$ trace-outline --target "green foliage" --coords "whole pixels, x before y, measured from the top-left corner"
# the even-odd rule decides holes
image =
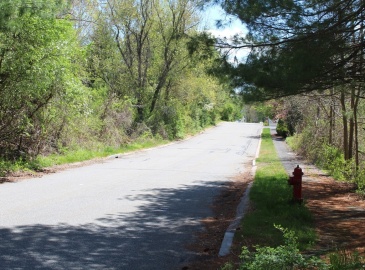
[[[240,257],[242,263],[239,268],[241,270],[274,270],[293,269],[291,270],[300,269],[324,269],[325,263],[314,257],[306,257],[301,254],[298,247],[298,242],[294,232],[279,226],[274,226],[284,235],[284,244],[276,247],[271,247],[267,246],[263,247],[257,246],[255,247],[256,251],[251,253],[247,247],[243,247]]]
[[[195,21],[194,11],[190,6],[189,1],[180,2],[179,5],[172,5],[166,1],[157,1],[153,5],[132,1],[110,1],[114,4],[112,10],[105,8],[101,9],[101,22],[92,37],[91,51],[97,54],[91,53],[90,70],[105,83],[109,90],[118,94],[131,96],[136,106],[135,122],[142,122],[153,116],[158,107],[169,106],[168,102],[175,97],[173,88],[179,81],[185,70],[191,67],[192,62],[189,58],[186,46],[188,34],[193,33]]]
[[[250,104],[244,104],[243,109],[243,113],[245,121],[250,123],[261,122],[266,123],[267,117],[269,117],[270,113],[268,108],[265,107],[265,105],[258,103],[253,104],[249,103]]]
[[[324,144],[323,138],[315,138],[314,135],[314,131],[311,129],[304,129],[301,133],[295,134],[293,137],[293,143],[292,145],[297,152],[312,162],[316,163],[318,159],[319,159],[321,154],[319,150],[322,148],[322,144]]]
[[[48,114],[64,96],[68,96],[75,88],[77,72],[74,66],[77,45],[71,22],[61,19],[56,19],[56,14],[63,7],[57,5],[52,1],[32,1],[28,3],[15,1],[12,5],[7,26],[0,30],[0,37],[1,41],[0,50],[0,91],[2,95],[0,102],[0,145],[2,157],[18,159],[20,151],[31,156],[36,155],[43,146],[46,138],[52,139],[47,129],[52,130],[47,121],[53,116]],[[67,98],[64,102],[68,102]]]
[[[221,120],[226,121],[233,121],[238,120],[242,118],[242,115],[240,110],[240,106],[237,105],[232,102],[227,102],[223,107],[221,113]]]
[[[365,197],[365,172],[362,165],[362,168],[358,171],[358,175],[357,175],[355,183],[356,183],[357,187],[357,193],[361,195],[364,199]]]
[[[248,33],[243,36],[237,36],[230,42],[226,40],[221,40],[221,46],[227,48],[250,48],[251,50],[244,63],[222,65],[222,70],[223,77],[229,75],[235,86],[242,89],[242,94],[249,99],[258,100],[265,100],[319,90],[329,89],[334,86],[346,84],[350,80],[362,82],[355,74],[349,75],[351,69],[361,69],[361,65],[352,63],[354,58],[361,57],[352,45],[362,43],[362,27],[356,27],[362,20],[361,13],[365,10],[360,1],[348,5],[347,1],[270,1],[232,0],[230,1],[218,1],[226,12],[240,19],[247,27]]]
[[[186,134],[186,127],[185,112],[183,107],[178,104],[171,104],[171,106],[166,106],[161,109],[157,109],[155,113],[150,118],[147,122],[147,125],[152,127],[153,134],[158,134],[162,137],[172,140],[176,138],[183,138]]]
[[[267,118],[273,119],[275,117],[274,112],[275,109],[271,103],[265,102],[267,103],[256,103],[255,105],[255,109],[259,116],[258,117],[260,120],[264,122]]]
[[[276,129],[277,133],[279,136],[283,136],[284,138],[288,136],[289,134],[289,130],[286,123],[281,119],[279,119],[277,123],[277,125]]]
[[[204,60],[209,59],[217,55],[217,51],[214,48],[215,42],[215,38],[210,35],[209,33],[205,32],[201,33],[196,33],[190,37],[190,38],[187,43],[187,48],[190,55],[191,56],[199,60]]]
[[[233,104],[225,104],[224,108],[223,106],[222,115],[222,120],[226,121],[230,121],[234,120],[234,116],[233,111],[234,113],[234,108]]]
[[[315,256],[306,256],[300,253],[298,246],[298,240],[293,231],[286,229],[279,225],[275,225],[275,228],[281,232],[284,238],[284,243],[276,247],[264,246],[255,246],[255,251],[250,251],[247,247],[243,247],[240,255],[241,263],[238,269],[241,270],[294,270],[304,269],[323,270],[352,270],[363,269],[364,265],[364,258],[360,257],[358,253],[351,253],[345,250],[341,250],[334,252],[329,255],[329,263],[326,262]],[[236,269],[229,263],[220,269],[225,270],[231,270]]]
[[[298,152],[300,148],[301,144],[300,145],[300,141],[299,139],[300,135],[296,134],[292,136],[286,138],[285,141],[289,146],[291,149]]]
[[[297,101],[294,99],[291,103],[290,101],[288,105],[287,103],[287,110],[285,118],[285,120],[284,120],[286,124],[288,132],[288,135],[292,135],[295,134],[297,126],[300,126],[303,121],[303,113],[300,108],[301,104],[299,105]]]
[[[298,43],[281,45],[281,48],[277,48],[269,49],[265,52],[259,51],[251,54],[245,64],[239,64],[236,69],[235,75],[240,74],[240,80],[236,79],[235,82],[237,87],[244,85],[243,94],[246,100],[267,100],[288,95],[294,95],[306,91],[311,91],[311,89],[307,90],[308,85],[313,81],[313,85],[318,81],[316,77],[321,74],[321,70],[327,63],[325,62],[327,57],[330,57],[331,50],[328,49],[331,45],[328,40],[321,43],[314,42],[310,44],[303,43],[303,44]],[[322,85],[318,85],[319,90]]]
[[[363,269],[365,265],[365,261],[363,257],[359,256],[359,254],[355,252],[356,253],[352,253],[346,250],[339,250],[329,255],[330,264],[329,269],[332,270],[354,270]]]
[[[108,95],[115,95],[117,99],[128,95],[131,102],[134,125],[144,122],[153,133],[169,139],[179,138],[213,124],[223,116],[234,120],[237,110],[237,105],[233,106],[232,111],[222,108],[232,100],[228,95],[228,90],[222,88],[217,80],[207,75],[206,71],[218,55],[213,46],[211,40],[203,45],[195,46],[201,41],[195,27],[196,17],[190,2],[185,0],[178,5],[171,5],[166,1],[159,2],[154,5],[145,5],[141,2],[126,1],[122,2],[115,2],[114,10],[103,9],[101,13],[101,21],[93,32],[92,39],[88,52],[88,69],[91,75],[90,86],[95,89],[105,89]],[[129,28],[132,21],[134,28]],[[122,13],[126,16],[116,16]]]
[[[354,161],[350,160],[346,161],[342,152],[337,147],[331,146],[327,144],[323,144],[320,150],[318,150],[320,154],[318,154],[318,158],[316,162],[320,167],[328,171],[335,179],[340,180],[344,180],[349,179],[353,177],[355,172],[354,169]]]
[[[125,153],[138,150],[152,147],[166,143],[167,141],[156,138],[152,138],[146,133],[135,141],[135,142],[118,147],[106,146],[100,146],[100,148],[94,150],[90,150],[83,148],[75,149],[67,150],[69,149],[64,149],[61,154],[57,154],[46,156],[38,156],[36,160],[31,164],[20,164],[18,169],[31,169],[48,167],[52,166],[84,161],[96,158],[103,158],[112,155]],[[1,161],[0,164],[1,167]]]
[[[15,161],[11,161],[0,158],[0,177],[5,177],[9,174],[14,173],[12,172],[27,171],[35,171],[40,169],[41,167],[37,160],[30,160],[32,161],[26,160],[21,158]]]

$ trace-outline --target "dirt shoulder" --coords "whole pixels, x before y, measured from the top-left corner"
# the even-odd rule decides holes
[[[365,201],[355,193],[355,188],[353,184],[339,182],[334,180],[330,177],[321,174],[314,170],[308,169],[309,179],[303,183],[303,195],[306,201],[307,206],[313,215],[317,234],[319,238],[315,248],[314,252],[320,255],[340,249],[352,252],[356,251],[365,257]]]
[[[195,236],[195,242],[188,246],[187,248],[193,251],[197,256],[195,260],[181,269],[186,270],[214,270],[219,269],[227,262],[238,262],[238,256],[242,246],[238,243],[233,243],[230,254],[223,257],[218,257],[219,252],[225,232],[230,224],[235,218],[236,214],[236,210],[245,191],[249,183],[253,181],[253,176],[250,168],[247,172],[236,176],[224,186],[219,196],[216,197],[211,207],[213,211],[214,215],[211,217],[202,221],[204,225],[205,230]]]

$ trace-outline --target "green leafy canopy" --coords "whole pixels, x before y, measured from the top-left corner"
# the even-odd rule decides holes
[[[307,1],[285,0],[264,0],[260,1],[246,0],[227,0],[220,3],[226,12],[237,17],[246,25],[248,32],[246,36],[235,36],[231,41],[219,40],[217,46],[225,48],[250,48],[251,50],[245,62],[220,70],[224,74],[228,74],[231,78],[235,87],[240,88],[243,94],[254,99],[268,99],[317,90],[327,89],[333,86],[346,84],[353,81],[363,81],[362,71],[363,45],[364,16],[365,8],[360,0],[313,0]]]

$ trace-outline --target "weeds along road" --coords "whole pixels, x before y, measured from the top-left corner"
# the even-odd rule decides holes
[[[71,169],[54,174],[15,183],[0,184],[0,269],[7,269],[169,269],[179,269],[195,256],[186,249],[186,245],[192,242],[195,233],[203,229],[200,220],[211,215],[210,205],[214,196],[218,194],[223,183],[230,181],[232,177],[245,171],[244,164],[254,158],[257,149],[262,126],[258,124],[234,123],[222,123],[216,127],[188,140],[107,160],[102,163]]]

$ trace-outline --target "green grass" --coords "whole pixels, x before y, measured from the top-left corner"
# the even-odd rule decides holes
[[[84,161],[96,158],[101,158],[116,154],[121,154],[134,151],[148,148],[168,143],[164,140],[152,139],[144,139],[146,140],[137,141],[129,144],[123,145],[119,148],[115,148],[107,146],[96,150],[78,149],[69,151],[65,151],[62,155],[52,155],[45,157],[38,157],[37,160],[41,168],[42,167],[47,167],[51,166]]]
[[[260,156],[257,160],[257,169],[254,182],[250,194],[250,198],[253,203],[254,211],[245,216],[242,222],[242,229],[236,237],[245,239],[246,238],[255,239],[256,244],[260,245],[277,246],[283,243],[283,237],[282,232],[276,229],[273,225],[279,225],[290,230],[294,231],[298,239],[300,249],[309,248],[317,238],[314,230],[312,217],[304,202],[302,205],[291,203],[292,193],[292,187],[288,185],[288,175],[285,170],[278,157],[270,134],[270,130],[265,128],[262,135],[262,140],[260,152]]]
[[[15,161],[15,162],[3,160],[0,159],[0,177],[3,177],[12,172],[21,171],[35,171],[40,170],[43,168],[50,167],[55,165],[59,165],[71,163],[80,162],[97,158],[103,158],[115,154],[121,154],[134,151],[148,148],[164,144],[166,144],[168,141],[160,139],[149,138],[147,139],[140,140],[129,144],[123,145],[118,148],[114,148],[109,146],[100,147],[97,149],[78,149],[66,150],[62,151],[62,154],[55,154],[47,156],[39,156],[35,159],[30,161],[22,160]]]
[[[33,171],[38,169],[39,167],[36,162],[35,162],[20,160],[14,162],[6,160],[0,159],[0,177],[4,177],[8,174],[12,172],[21,171]]]

